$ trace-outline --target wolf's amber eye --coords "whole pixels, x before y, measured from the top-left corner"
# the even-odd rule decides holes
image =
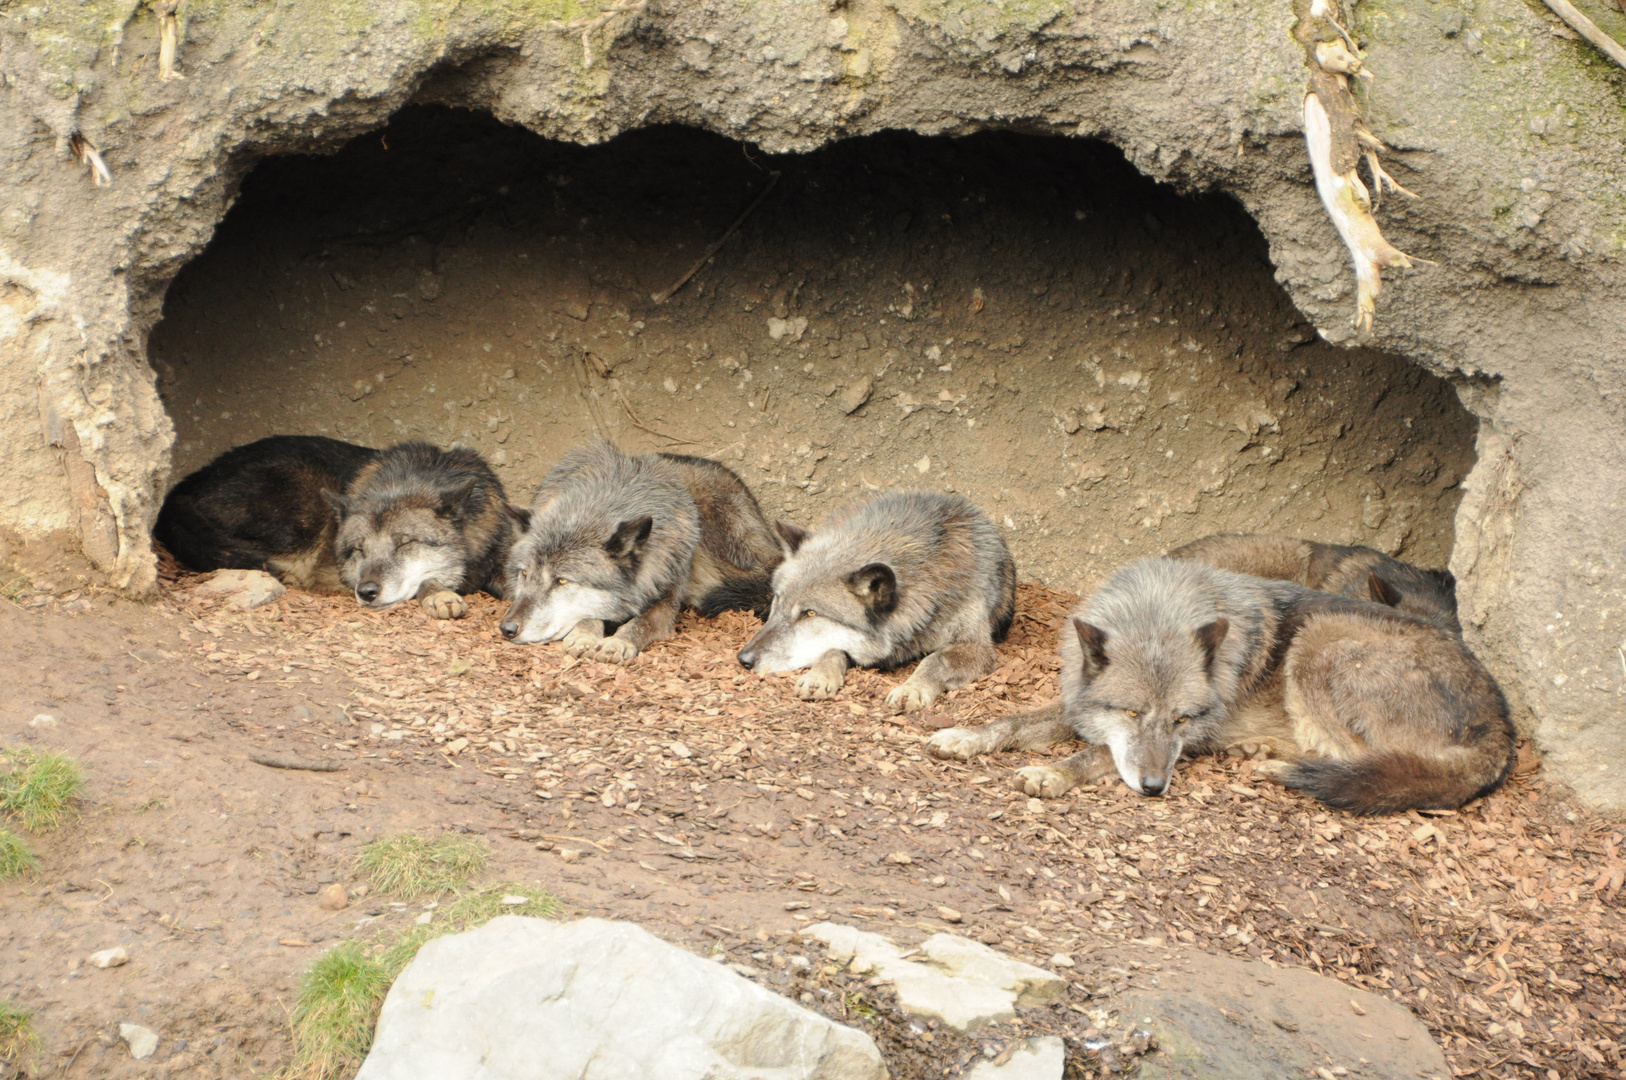
[[[1128,716],[1132,718],[1136,718],[1140,715],[1138,711],[1132,710],[1126,710]]]
[[[1175,725],[1182,725],[1188,723],[1191,718],[1188,716],[1180,716],[1175,721]]]
[[[560,577],[556,579],[556,584],[561,586],[570,584],[567,578]]]
[[[803,612],[803,618],[816,617],[818,613],[813,609],[809,608]]]
[[[528,580],[529,575],[529,571],[521,569],[517,574],[518,580],[523,583]]]

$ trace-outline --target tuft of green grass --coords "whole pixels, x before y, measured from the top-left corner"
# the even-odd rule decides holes
[[[332,1080],[352,1074],[369,1051],[378,1014],[390,986],[423,945],[440,936],[477,927],[504,913],[551,918],[561,910],[558,901],[546,892],[508,882],[461,894],[435,909],[432,923],[416,926],[393,941],[379,940],[368,946],[354,940],[344,942],[321,957],[306,972],[291,1019],[295,1049],[294,1061],[282,1074],[283,1080]],[[524,904],[505,905],[504,898],[524,896]]]
[[[369,954],[358,941],[345,941],[315,961],[305,974],[291,1019],[296,1056],[286,1075],[301,1080],[328,1080],[353,1073],[369,1050],[379,1009],[395,975],[378,957]]]
[[[8,880],[33,870],[36,865],[35,857],[26,842],[10,830],[0,828],[0,881]]]
[[[490,853],[483,843],[446,833],[432,842],[410,831],[372,841],[364,847],[357,864],[375,889],[405,899],[446,892],[464,885],[484,868]]]
[[[14,1070],[21,1076],[23,1059],[38,1050],[39,1038],[33,1027],[32,1014],[18,1006],[8,999],[0,998],[0,1064]]]
[[[42,831],[57,826],[83,788],[84,777],[79,765],[66,755],[24,747],[0,751],[0,812],[17,819],[30,831]]]

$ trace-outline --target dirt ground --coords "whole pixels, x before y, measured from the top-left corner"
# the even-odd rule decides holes
[[[495,633],[499,604],[480,597],[466,620],[436,624],[413,605],[372,614],[343,599],[296,593],[246,614],[169,581],[153,604],[125,602],[47,549],[10,547],[0,610],[0,740],[64,750],[84,763],[89,787],[76,821],[35,841],[40,876],[0,885],[0,992],[37,1013],[45,1043],[38,1075],[234,1077],[269,1072],[289,1055],[286,1019],[300,973],[325,944],[407,926],[420,910],[366,896],[338,914],[321,910],[314,893],[328,881],[357,883],[352,860],[368,839],[406,828],[476,834],[494,851],[487,880],[542,885],[574,911],[634,919],[671,941],[728,954],[783,989],[796,927],[828,915],[911,941],[940,928],[965,934],[1066,973],[1074,1035],[1087,1026],[1090,1000],[1220,953],[1309,968],[1391,998],[1417,1013],[1444,1046],[1457,1076],[1618,1077],[1626,996],[1626,920],[1620,826],[1591,816],[1549,786],[1527,750],[1509,788],[1457,813],[1351,820],[1256,779],[1243,759],[1187,764],[1168,799],[1142,799],[1115,782],[1045,804],[1013,794],[1006,780],[1027,755],[945,764],[922,752],[933,725],[978,721],[1053,694],[1052,628],[1070,597],[1028,585],[998,672],[907,723],[886,713],[883,696],[900,675],[854,672],[838,700],[800,703],[787,679],[746,676],[731,658],[754,624],[748,615],[686,621],[680,636],[621,668],[571,660],[554,648],[505,645]],[[136,1064],[113,1033],[127,1019],[155,1028],[163,1040],[155,1060]],[[971,1048],[951,1041],[931,1050],[908,1032],[887,1042],[895,1067]],[[338,773],[275,770],[249,761],[252,754],[338,761]],[[114,970],[86,966],[88,953],[122,943],[132,962]]]
[[[251,175],[211,246],[174,280],[149,349],[177,435],[174,480],[234,444],[273,433],[321,433],[377,446],[410,437],[472,445],[491,457],[515,500],[526,501],[549,464],[595,431],[637,448],[718,456],[739,470],[771,513],[811,525],[841,500],[877,487],[916,486],[964,492],[1004,525],[1024,576],[1074,592],[1127,557],[1161,551],[1211,532],[1282,529],[1329,541],[1369,543],[1431,566],[1447,562],[1460,479],[1472,465],[1474,424],[1447,384],[1399,357],[1321,343],[1275,283],[1263,239],[1241,208],[1225,197],[1183,199],[1143,178],[1110,146],[997,132],[961,139],[885,135],[847,141],[810,155],[774,158],[690,129],[643,129],[590,149],[554,143],[471,112],[414,106],[332,157],[268,158]],[[666,303],[654,303],[772,182],[773,188],[722,250]]]

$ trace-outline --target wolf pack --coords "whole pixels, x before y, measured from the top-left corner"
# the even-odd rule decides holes
[[[758,674],[797,672],[796,694],[814,702],[838,695],[850,666],[913,670],[885,699],[897,713],[930,708],[943,694],[993,673],[1017,606],[1015,563],[997,526],[966,498],[946,493],[883,491],[837,510],[814,530],[767,518],[740,477],[719,461],[664,453],[629,455],[603,439],[577,447],[554,464],[526,508],[511,503],[489,463],[472,449],[407,442],[379,450],[316,436],[274,436],[232,449],[174,486],[162,506],[153,535],[190,570],[261,569],[298,588],[351,594],[366,608],[384,608],[414,599],[435,619],[460,618],[477,591],[507,602],[499,634],[516,644],[554,643],[573,656],[619,665],[675,634],[681,612],[752,611],[762,625],[738,650],[738,663]],[[1077,754],[1016,770],[1013,784],[1030,796],[1051,799],[1116,773],[1133,792],[1154,797],[1169,791],[1180,759],[1247,746],[1267,777],[1354,815],[1456,808],[1499,787],[1513,767],[1514,732],[1503,693],[1461,637],[1451,574],[1414,567],[1373,549],[1262,535],[1217,535],[1118,568],[1059,627],[1060,696],[1041,708],[931,735],[927,749],[945,760],[1078,742]]]

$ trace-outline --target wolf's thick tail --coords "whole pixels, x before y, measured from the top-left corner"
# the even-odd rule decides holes
[[[170,497],[162,506],[151,534],[185,567],[193,571],[206,572],[234,565],[230,539],[212,518],[200,511],[189,497]]]
[[[1292,763],[1278,777],[1285,786],[1301,791],[1334,808],[1359,815],[1394,813],[1412,809],[1454,809],[1501,786],[1511,771],[1513,760],[1511,738],[1499,745],[1455,748],[1443,758],[1433,760],[1410,754],[1382,753],[1346,762],[1306,758]]]
[[[760,618],[766,618],[772,597],[772,570],[729,576],[705,593],[695,605],[696,612],[709,618],[730,610],[750,610]]]

